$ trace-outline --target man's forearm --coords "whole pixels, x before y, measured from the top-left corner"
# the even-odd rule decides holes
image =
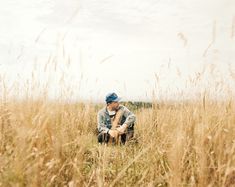
[[[132,124],[136,121],[136,116],[133,114],[132,114],[128,116],[125,121],[124,124],[127,124],[128,126]]]

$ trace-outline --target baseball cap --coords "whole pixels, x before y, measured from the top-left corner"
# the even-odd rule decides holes
[[[107,94],[105,99],[106,103],[113,102],[117,102],[121,100],[121,98],[117,96],[117,94],[113,92],[114,93],[111,93]]]

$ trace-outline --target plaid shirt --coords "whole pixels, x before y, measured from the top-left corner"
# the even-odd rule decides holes
[[[105,107],[99,111],[97,117],[98,125],[97,127],[99,132],[106,132],[106,134],[108,130],[111,129],[112,125],[111,122],[111,117],[110,117],[108,112],[107,107]],[[122,105],[119,105],[119,109],[123,111],[123,113],[122,117],[120,121],[121,125],[125,123],[126,124],[128,125],[128,128],[131,128],[136,120],[136,118],[134,114],[126,107]]]

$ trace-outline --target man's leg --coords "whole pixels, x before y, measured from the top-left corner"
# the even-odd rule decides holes
[[[121,143],[124,144],[126,144],[124,143],[134,137],[134,124],[133,124],[127,129],[127,133],[121,135]]]
[[[125,144],[126,140],[126,134],[122,134],[121,137],[121,143],[124,144]]]
[[[106,133],[101,132],[101,133],[98,134],[98,142],[101,143],[108,143],[109,139],[110,139],[110,135]]]

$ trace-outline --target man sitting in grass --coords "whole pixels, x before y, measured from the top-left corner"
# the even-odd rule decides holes
[[[101,143],[108,143],[110,139],[115,139],[115,140],[121,136],[121,143],[124,143],[123,144],[128,140],[133,137],[134,133],[134,123],[136,119],[135,115],[126,107],[122,105],[118,104],[121,98],[118,97],[116,93],[110,93],[106,96],[105,100],[106,102],[106,106],[98,112],[97,118],[98,122],[98,132],[99,130],[98,138],[98,142]]]

